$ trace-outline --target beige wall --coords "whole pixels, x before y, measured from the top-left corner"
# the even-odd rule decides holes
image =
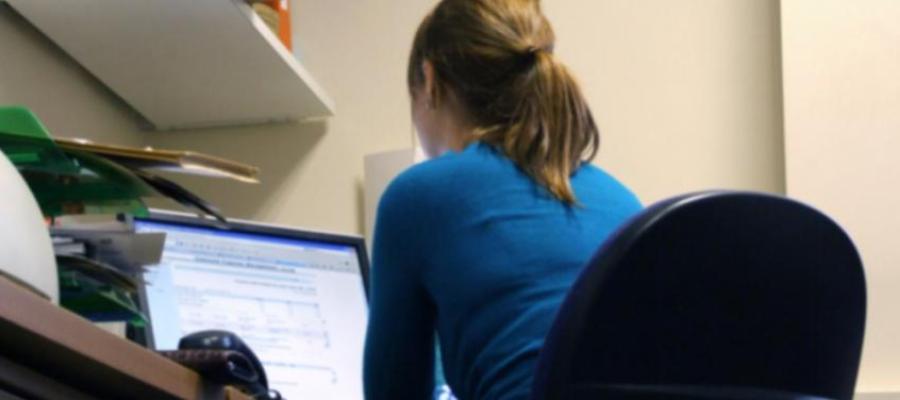
[[[779,67],[778,5],[776,0],[694,0],[679,2],[636,0],[569,0],[545,2],[545,7],[559,34],[559,56],[571,66],[582,80],[603,129],[604,147],[598,162],[622,178],[647,202],[688,191],[710,188],[736,188],[784,192]],[[295,41],[303,61],[337,102],[337,115],[324,124],[153,134],[154,145],[201,148],[262,165],[266,182],[262,187],[233,191],[219,184],[202,191],[234,215],[347,232],[363,233],[363,155],[408,146],[412,143],[404,76],[409,43],[420,19],[436,1],[408,0],[390,8],[379,2],[339,2],[323,0],[303,0],[294,9]]]
[[[21,104],[32,108],[56,136],[76,136],[122,144],[195,149],[255,164],[263,168],[262,185],[240,185],[225,181],[194,178],[176,179],[221,207],[228,215],[340,232],[363,233],[362,188],[364,154],[408,146],[412,143],[405,84],[405,58],[416,24],[432,3],[410,1],[402,7],[386,7],[380,2],[339,2],[323,0],[294,1],[295,46],[305,65],[337,103],[337,116],[326,121],[308,123],[170,132],[148,132],[139,129],[140,120],[129,108],[0,0],[0,104]],[[178,208],[168,202],[152,201],[154,205]],[[248,79],[264,79],[248,73]]]
[[[900,270],[896,267],[900,256],[900,185],[900,23],[900,2],[893,0],[785,0],[782,4],[784,40],[785,129],[787,157],[787,181],[789,194],[820,207],[845,227],[860,249],[866,267],[869,295],[868,322],[864,356],[859,385],[862,391],[900,391],[900,347],[896,344],[900,333]]]
[[[0,1],[0,105],[21,105],[31,108],[54,135],[84,137],[100,140],[109,140],[127,144],[142,144],[142,136],[136,132],[136,118],[131,115],[130,111],[92,77],[20,17],[4,3]]]
[[[204,186],[198,191],[220,205],[231,215],[335,231],[363,233],[363,159],[366,154],[409,146],[412,139],[405,82],[405,65],[408,48],[417,23],[431,3],[424,1],[405,1],[402,6],[373,1],[302,0],[294,2],[293,22],[296,48],[306,66],[337,103],[336,116],[324,122],[305,124],[149,134],[150,142],[157,146],[196,148],[256,164],[263,168],[263,184],[255,187],[194,179],[184,180],[193,187]]]
[[[649,202],[685,192],[713,188],[729,188],[784,192],[778,14],[778,0],[567,0],[563,1],[544,1],[544,6],[556,29],[558,55],[572,68],[583,83],[601,129],[603,148],[597,162],[631,185],[642,200]]]
[[[543,2],[559,36],[558,53],[579,75],[602,128],[605,144],[598,162],[633,187],[645,202],[692,190],[719,187],[783,191],[778,79],[777,1],[773,0],[689,0],[674,2],[655,0],[568,0]],[[363,155],[412,145],[404,78],[407,52],[415,27],[435,0],[407,0],[390,6],[374,1],[301,0],[294,7],[295,45],[305,64],[337,103],[337,116],[319,123],[170,132],[141,132],[125,106],[9,11],[3,12],[0,40],[2,54],[17,54],[17,76],[0,75],[0,101],[32,105],[56,133],[78,130],[85,136],[116,142],[197,149],[260,165],[264,169],[262,186],[240,186],[225,182],[189,178],[181,180],[220,206],[230,215],[336,231],[363,232]],[[9,70],[5,60],[0,69]]]

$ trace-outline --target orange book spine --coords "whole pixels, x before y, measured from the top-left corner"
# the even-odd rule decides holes
[[[279,16],[278,34],[279,38],[288,49],[292,49],[290,9],[290,0],[270,0],[266,3],[277,11]]]

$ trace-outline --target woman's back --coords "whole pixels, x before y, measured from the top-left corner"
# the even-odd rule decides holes
[[[560,304],[585,262],[611,232],[639,208],[638,202],[626,188],[600,170],[585,163],[599,152],[600,136],[592,113],[572,73],[554,56],[555,35],[537,0],[441,0],[420,24],[413,41],[407,72],[413,122],[424,151],[435,159],[414,167],[397,178],[383,195],[376,221],[370,315],[364,367],[366,397],[370,400],[425,399],[432,395],[435,329],[439,332],[445,377],[461,400],[526,398],[537,355]]]
[[[428,334],[411,335],[401,348],[385,349],[378,346],[393,346],[388,339],[379,344],[379,334],[404,334],[422,330],[414,324],[437,327],[447,381],[460,399],[501,399],[524,398],[528,392],[538,352],[561,302],[586,262],[608,235],[641,207],[630,191],[596,167],[584,164],[570,179],[579,204],[570,206],[555,198],[494,147],[478,142],[415,167],[401,175],[386,192],[380,207],[373,264],[375,290],[406,294],[404,298],[373,292],[372,316],[393,314],[398,318],[378,318],[372,321],[367,346],[367,378],[382,361],[392,373],[415,374],[427,367],[428,350],[433,344]],[[411,315],[405,302],[423,302]],[[366,388],[370,397],[379,398],[375,388]],[[397,377],[398,385],[411,381]],[[393,250],[402,242],[405,251]]]

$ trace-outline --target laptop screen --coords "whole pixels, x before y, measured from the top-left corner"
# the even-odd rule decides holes
[[[201,218],[157,214],[149,218],[134,221],[138,232],[165,232],[167,236],[161,264],[148,268],[144,275],[146,301],[151,323],[152,344],[158,350],[176,349],[180,338],[195,331],[218,329],[235,332],[252,348],[264,366],[270,387],[289,399],[362,399],[362,358],[368,311],[366,296],[367,262],[362,238],[326,234],[247,223],[235,223],[227,230],[214,227]]]

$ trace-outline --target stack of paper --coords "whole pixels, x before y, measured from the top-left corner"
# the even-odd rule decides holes
[[[138,148],[95,143],[79,139],[54,139],[33,113],[23,107],[0,107],[0,149],[12,162],[25,179],[45,215],[49,217],[84,214],[112,214],[123,213],[141,216],[148,212],[143,202],[144,197],[165,196],[201,214],[213,216],[225,223],[225,219],[216,207],[175,183],[155,174],[157,170],[225,178],[247,183],[256,183],[259,168],[191,151],[160,150],[151,148]]]
[[[84,151],[103,156],[133,169],[166,171],[173,172],[227,178],[249,183],[258,183],[257,177],[260,170],[256,167],[200,153],[189,151],[162,150],[149,147],[145,148],[137,148],[104,144],[97,144],[84,139],[56,138],[55,143],[64,150],[73,151]]]
[[[61,305],[93,321],[106,323],[115,322],[142,327],[147,321],[138,304],[138,291],[145,266],[159,264],[165,240],[165,233],[136,233],[132,224],[115,220],[100,222],[83,222],[71,219],[60,219],[51,228],[60,276]]]
[[[156,192],[202,214],[213,216],[223,223],[228,222],[217,208],[178,184],[153,173],[155,171],[162,171],[222,178],[227,178],[246,183],[258,183],[259,168],[195,152],[187,151],[162,150],[151,148],[138,148],[94,143],[83,139],[69,139],[61,138],[54,141],[65,152],[71,154],[87,153],[108,159],[130,169],[133,174]]]

